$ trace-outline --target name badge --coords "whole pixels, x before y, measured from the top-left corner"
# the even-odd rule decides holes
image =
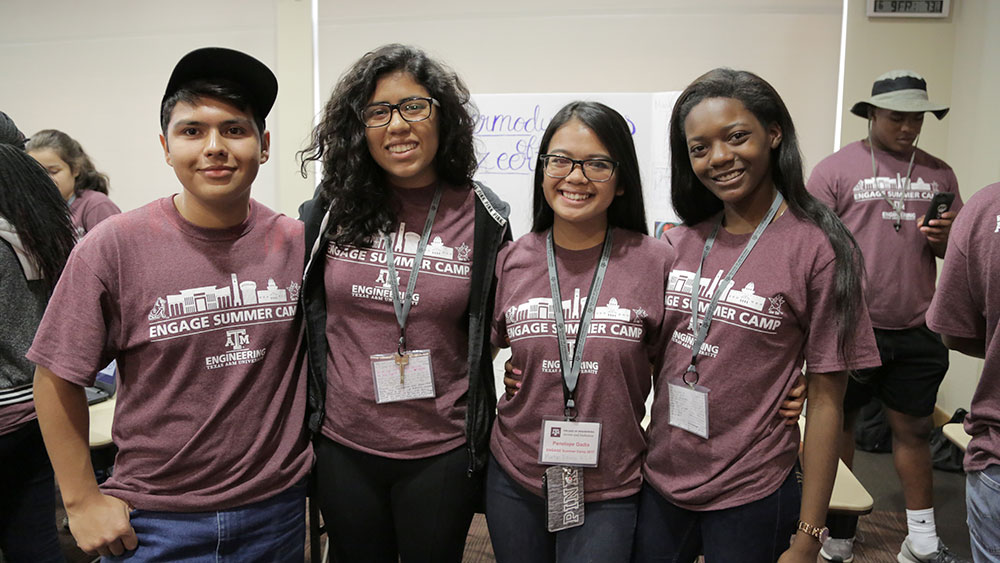
[[[543,420],[539,462],[546,465],[560,465],[590,467],[596,467],[598,462],[601,434],[601,422],[584,422],[560,420]]]
[[[669,404],[669,425],[688,431],[705,439],[709,439],[708,402],[709,388],[698,385],[691,387],[680,379],[668,382]]]
[[[410,350],[401,356],[395,353],[374,355],[370,357],[374,382],[376,402],[377,404],[436,397],[431,362],[430,350]]]
[[[555,466],[547,469],[543,476],[543,488],[545,492],[547,509],[547,528],[549,532],[555,532],[574,527],[584,525],[584,505],[583,471],[580,467]]]

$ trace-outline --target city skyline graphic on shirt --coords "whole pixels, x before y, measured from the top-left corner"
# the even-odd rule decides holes
[[[524,321],[545,320],[554,321],[555,317],[551,297],[530,298],[522,304],[510,307],[505,314],[508,324],[514,324]],[[616,321],[628,323],[632,321],[633,313],[635,313],[637,324],[646,313],[640,309],[636,311],[620,306],[617,297],[610,297],[606,306],[596,306],[594,311],[593,320]],[[587,305],[587,297],[582,296],[580,288],[574,288],[574,297],[562,301],[563,316],[565,321],[579,321]]]
[[[938,182],[927,183],[922,177],[907,182],[905,177],[898,175],[892,177],[884,176],[864,178],[858,181],[853,188],[853,196],[855,201],[883,200],[887,198],[897,201],[900,196],[900,186],[906,186],[902,199],[912,201],[929,201],[938,190]]]
[[[184,289],[164,297],[158,297],[148,316],[149,320],[154,322],[181,316],[193,315],[199,313],[254,306],[283,304],[297,301],[300,285],[293,280],[287,288],[279,288],[273,278],[268,278],[264,288],[259,289],[256,281],[239,281],[237,274],[232,273],[230,284],[222,286],[212,285]]]
[[[450,247],[444,244],[441,236],[432,236],[428,242],[424,255],[425,258],[438,258],[444,260],[455,260],[463,262],[471,262],[471,248],[464,242],[457,248]],[[406,222],[401,222],[395,232],[389,234],[394,243],[392,249],[395,254],[416,255],[422,233],[414,231],[406,231]],[[382,251],[386,249],[384,237],[378,237],[374,248]]]

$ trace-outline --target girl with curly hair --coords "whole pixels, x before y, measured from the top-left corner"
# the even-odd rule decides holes
[[[312,160],[322,163],[324,177],[313,199],[299,209],[306,226],[307,265],[302,291],[309,356],[309,427],[315,434],[317,492],[337,561],[460,561],[471,517],[480,502],[489,431],[496,405],[488,330],[493,308],[495,258],[501,244],[510,239],[507,204],[472,178],[477,162],[473,145],[474,111],[468,90],[455,73],[414,47],[392,44],[367,53],[341,77],[303,156],[303,167]]]

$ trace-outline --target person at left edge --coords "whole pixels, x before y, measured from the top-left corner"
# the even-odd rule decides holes
[[[323,179],[315,198],[301,207],[309,253],[303,290],[310,373],[310,430],[315,433],[317,495],[338,562],[461,561],[471,517],[480,503],[489,432],[496,405],[488,330],[493,308],[495,258],[502,242],[510,239],[507,204],[471,177],[477,163],[473,144],[474,112],[467,88],[453,72],[415,47],[388,44],[361,57],[341,78],[327,105],[304,159],[323,163]],[[400,318],[405,317],[405,339],[401,342]],[[403,312],[407,301],[413,305],[408,316]],[[426,244],[422,261],[415,258]],[[438,195],[438,209],[429,222]]]
[[[180,193],[103,221],[76,245],[27,357],[36,363],[35,396],[40,425],[69,516],[70,528],[80,548],[109,560],[162,561],[218,559],[267,562],[304,560],[304,480],[314,458],[302,424],[305,416],[305,377],[298,301],[304,233],[300,222],[276,213],[251,199],[251,188],[260,166],[268,160],[269,138],[264,121],[277,95],[277,81],[267,66],[245,53],[223,48],[202,48],[185,55],[173,70],[161,103],[162,149],[181,185]],[[119,384],[112,436],[118,448],[114,474],[98,489],[91,466],[87,441],[88,414],[83,389],[112,358],[118,360]]]
[[[38,425],[32,390],[33,365],[25,356],[42,316],[51,291],[63,268],[75,241],[69,210],[54,184],[40,165],[23,151],[23,137],[7,115],[0,111],[0,484],[0,558],[11,563],[44,563],[65,561],[60,549],[55,519],[55,489],[53,473]]]

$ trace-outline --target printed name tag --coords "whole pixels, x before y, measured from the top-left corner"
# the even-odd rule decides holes
[[[374,382],[376,402],[377,404],[435,397],[435,390],[429,349],[407,351],[402,357],[395,353],[374,355],[370,357]]]
[[[692,388],[679,379],[669,382],[669,424],[687,431],[706,439],[709,437],[708,414],[708,398],[709,388],[697,385]]]
[[[547,508],[547,527],[549,532],[555,532],[584,524],[584,501],[583,470],[577,467],[555,466],[547,469],[543,476],[543,487],[545,491]]]
[[[583,422],[559,420],[543,420],[542,434],[540,448],[539,463],[547,465],[558,465],[596,467],[598,463],[601,433],[601,422]]]

